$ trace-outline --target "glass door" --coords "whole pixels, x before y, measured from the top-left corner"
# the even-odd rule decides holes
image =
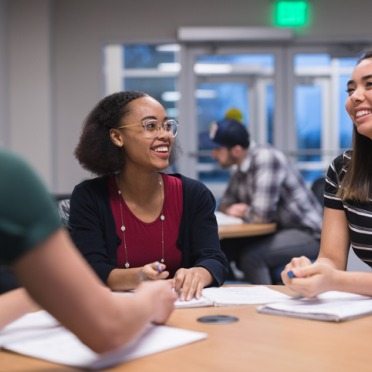
[[[275,58],[273,53],[244,53],[240,52],[211,54],[207,50],[199,51],[194,56],[192,63],[193,85],[194,98],[189,100],[190,105],[186,112],[194,112],[188,119],[195,121],[195,140],[189,142],[187,156],[187,173],[207,184],[216,197],[219,197],[225,188],[229,176],[228,171],[220,168],[218,164],[211,156],[211,149],[209,145],[209,129],[212,122],[223,119],[228,111],[234,110],[238,114],[237,118],[247,127],[253,140],[259,143],[273,142],[274,135],[273,131],[274,105],[274,80]],[[185,112],[181,104],[180,111]]]
[[[323,175],[331,160],[346,148],[351,146],[352,123],[345,110],[346,83],[356,62],[354,49],[330,47],[302,47],[280,44],[259,46],[255,43],[234,45],[228,42],[208,44],[197,43],[150,45],[125,45],[115,44],[104,46],[104,70],[106,94],[125,89],[145,90],[159,100],[165,107],[169,116],[174,117],[180,121],[179,134],[176,139],[178,150],[172,170],[205,182],[219,196],[228,176],[211,157],[206,138],[212,121],[222,119],[229,109],[234,108],[240,110],[243,123],[248,127],[252,139],[258,143],[270,142],[294,161],[310,185],[318,175]]]
[[[344,107],[346,96],[346,83],[350,76],[355,60],[354,58],[333,58],[328,54],[315,54],[297,53],[294,57],[295,80],[294,91],[295,130],[296,134],[297,146],[293,156],[306,181],[310,184],[317,178],[323,176],[333,158],[351,145],[352,125]]]

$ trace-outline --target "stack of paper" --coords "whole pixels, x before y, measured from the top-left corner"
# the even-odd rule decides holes
[[[237,305],[260,304],[276,301],[281,301],[290,297],[278,291],[262,286],[242,287],[238,286],[236,287],[222,287],[218,288],[214,287],[208,288],[204,288],[202,292],[202,296],[199,300],[195,299],[188,301],[176,301],[175,306],[177,308],[199,307],[206,306],[232,306]]]
[[[263,313],[295,317],[318,320],[339,322],[370,314],[372,314],[372,298],[370,297],[344,292],[331,291],[319,295],[313,298],[294,298],[276,303],[272,303],[266,304],[257,308],[259,312]]]
[[[76,336],[63,327],[52,317],[44,311],[40,311],[25,316],[14,322],[0,331],[0,346],[11,351],[61,364],[82,368],[93,369],[104,368],[136,358],[170,349],[207,338],[207,334],[164,326],[149,325],[140,336],[128,344],[115,351],[103,354],[97,354],[80,342]]]

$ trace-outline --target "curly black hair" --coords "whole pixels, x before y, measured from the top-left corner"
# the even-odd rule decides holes
[[[112,94],[102,99],[93,109],[88,115],[84,122],[82,132],[77,146],[74,152],[75,157],[83,168],[97,175],[107,175],[115,173],[123,168],[125,160],[122,149],[114,145],[110,137],[110,129],[118,127],[122,118],[129,110],[127,105],[134,100],[139,98],[148,96],[146,93],[138,91],[126,91]]]

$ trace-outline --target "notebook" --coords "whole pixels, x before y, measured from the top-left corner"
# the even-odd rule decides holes
[[[372,313],[372,298],[365,296],[350,293],[334,291],[329,291],[312,298],[291,298],[285,301],[273,303],[268,303],[258,307],[257,310],[262,313],[309,319],[325,321],[338,322],[344,321],[367,315]]]
[[[281,301],[290,297],[278,291],[269,288],[265,286],[256,286],[248,287],[238,286],[236,287],[218,287],[204,288],[202,292],[202,297],[199,299],[193,299],[189,301],[183,301],[177,300],[174,307],[179,308],[200,307],[207,306],[230,306],[254,304],[260,304],[277,301]]]

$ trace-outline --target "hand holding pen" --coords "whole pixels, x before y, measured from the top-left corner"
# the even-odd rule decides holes
[[[301,256],[302,257],[298,257],[292,258],[292,260],[285,267],[281,274],[283,282],[287,285],[290,283],[288,279],[292,279],[296,277],[296,272],[302,268],[311,265],[312,263],[307,257]]]
[[[326,291],[337,289],[337,281],[335,278],[338,271],[326,263],[321,262],[311,263],[311,261],[307,259],[306,260],[292,259],[291,263],[287,265],[285,269],[282,273],[282,277],[284,284],[288,286],[292,290],[300,294],[305,297],[313,297]]]
[[[166,269],[166,265],[157,261],[151,263],[150,264],[144,265],[141,272],[143,281],[144,280],[153,280],[164,279],[168,278],[169,274],[169,273]]]

